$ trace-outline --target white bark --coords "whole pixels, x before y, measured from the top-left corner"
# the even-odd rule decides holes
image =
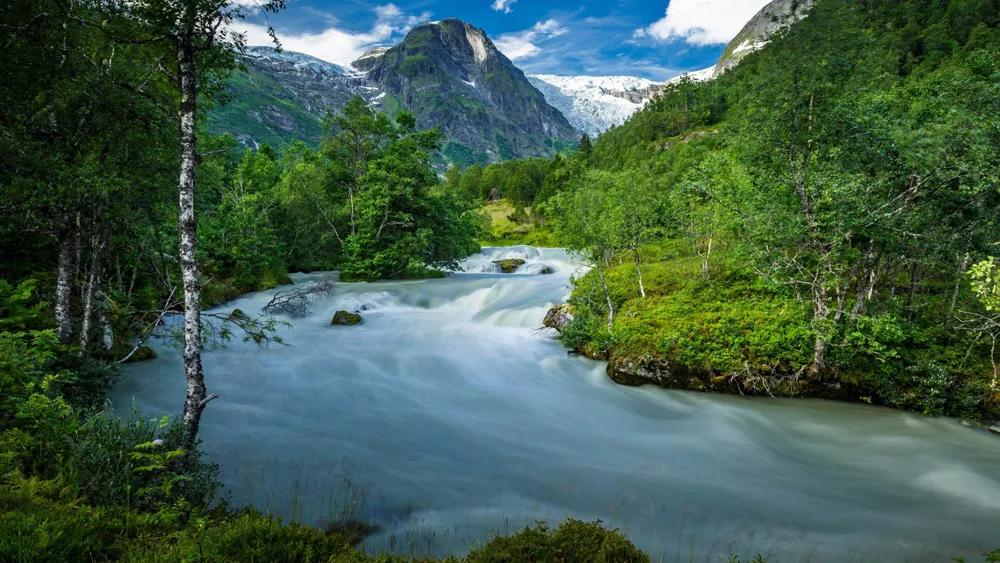
[[[607,324],[607,328],[610,332],[613,326],[614,314],[613,302],[612,302],[604,273],[604,270],[599,261],[596,267],[603,291],[608,311]]]
[[[70,303],[75,255],[73,242],[74,236],[68,232],[60,237],[58,258],[55,306],[55,314],[59,341],[64,344],[69,344],[72,337],[72,322],[70,310]]]
[[[95,313],[95,303],[99,301],[102,293],[100,289],[101,279],[101,263],[104,243],[96,232],[91,236],[91,264],[89,269],[87,281],[83,297],[83,308],[80,333],[79,337],[80,355],[84,355],[91,349],[93,340]]]
[[[643,299],[647,298],[646,297],[646,293],[642,276],[641,263],[641,258],[637,247],[633,247],[633,253],[640,294]]]
[[[184,337],[183,360],[186,383],[186,395],[183,414],[184,432],[183,446],[186,451],[192,452],[196,443],[202,413],[206,404],[212,399],[207,396],[201,357],[202,336],[201,317],[201,288],[197,255],[197,228],[195,214],[195,176],[197,153],[196,125],[197,109],[197,76],[191,34],[185,34],[178,39],[178,64],[181,96],[180,107],[180,134],[181,156],[179,182],[179,259],[181,268],[184,299]]]

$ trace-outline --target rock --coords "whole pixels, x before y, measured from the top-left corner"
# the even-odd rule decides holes
[[[675,373],[674,367],[669,361],[651,356],[642,355],[638,357],[628,357],[614,356],[608,364],[607,373],[611,379],[617,383],[625,385],[640,385],[649,383],[672,388],[688,388],[689,378],[685,377],[683,373],[679,374]]]
[[[549,309],[544,318],[543,322],[543,326],[554,329],[560,332],[564,330],[565,326],[573,320],[573,314],[574,310],[573,306],[567,303],[553,306]]]
[[[249,316],[239,308],[235,308],[229,315],[230,319],[239,321],[242,320],[249,320]]]
[[[552,266],[546,265],[540,269],[538,273],[547,275],[556,273],[556,270]]]
[[[334,315],[331,321],[330,325],[349,326],[359,325],[362,321],[362,317],[358,314],[349,312],[344,310],[339,310]]]
[[[513,258],[508,259],[494,260],[493,263],[498,265],[502,273],[512,273],[516,271],[525,264],[525,260]]]

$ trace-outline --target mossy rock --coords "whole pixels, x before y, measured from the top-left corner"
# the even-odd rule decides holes
[[[359,324],[363,321],[361,315],[343,310],[339,310],[334,315],[330,324],[338,326],[354,326]]]
[[[543,326],[554,329],[560,332],[574,319],[575,308],[570,304],[555,305],[548,310],[543,320]]]
[[[524,259],[514,259],[508,259],[494,260],[493,263],[498,265],[502,273],[513,273],[526,263]]]
[[[233,320],[249,320],[249,316],[239,308],[236,308],[230,313],[229,317]]]

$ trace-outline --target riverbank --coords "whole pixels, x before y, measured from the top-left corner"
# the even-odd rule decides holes
[[[949,332],[938,322],[949,306],[946,297],[919,296],[919,302],[899,288],[900,298],[891,306],[850,317],[850,329],[832,335],[826,369],[817,375],[808,373],[817,332],[810,324],[811,306],[807,296],[798,295],[791,289],[769,284],[748,267],[746,258],[719,244],[710,256],[697,253],[682,240],[642,248],[640,269],[645,297],[640,292],[635,262],[631,256],[616,257],[605,270],[607,297],[596,270],[578,279],[569,302],[576,314],[573,322],[562,329],[562,342],[571,349],[608,362],[608,377],[627,386],[648,383],[668,388],[761,396],[822,398],[861,402],[920,412],[983,421],[1000,420],[1000,392],[991,389],[992,367],[987,346],[972,344],[961,334]],[[609,331],[607,301],[614,305],[614,317]]]

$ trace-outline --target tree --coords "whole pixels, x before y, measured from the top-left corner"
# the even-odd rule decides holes
[[[593,267],[598,277],[606,310],[606,325],[608,332],[612,329],[615,316],[615,309],[606,278],[606,272],[617,248],[615,244],[621,240],[616,231],[612,210],[614,206],[606,188],[607,177],[605,173],[591,172],[581,179],[579,184],[552,197],[547,206],[555,228],[567,249],[577,254]]]
[[[987,338],[990,343],[990,359],[993,371],[989,389],[995,393],[1000,391],[1000,368],[996,355],[997,343],[1000,338],[1000,261],[994,258],[989,258],[979,262],[972,267],[967,274],[973,291],[981,307],[981,311],[971,311],[965,313],[965,326],[978,338]]]
[[[593,151],[593,147],[590,138],[588,134],[584,133],[581,137],[578,146],[578,151],[583,155],[585,159],[589,158]]]
[[[146,42],[161,45],[173,63],[169,73],[175,81],[179,102],[178,108],[180,157],[179,161],[178,202],[179,261],[181,269],[184,299],[184,374],[187,382],[183,416],[184,432],[183,446],[188,453],[194,451],[202,414],[207,404],[218,396],[207,393],[201,359],[202,335],[201,312],[201,287],[197,251],[197,223],[195,215],[196,174],[199,158],[196,130],[199,112],[199,97],[203,84],[214,73],[225,72],[233,67],[235,54],[243,48],[243,36],[231,30],[231,24],[244,15],[242,3],[231,0],[120,0],[116,6],[126,25],[111,32],[121,42]],[[259,9],[274,12],[283,8],[285,0],[263,0],[255,5]]]

